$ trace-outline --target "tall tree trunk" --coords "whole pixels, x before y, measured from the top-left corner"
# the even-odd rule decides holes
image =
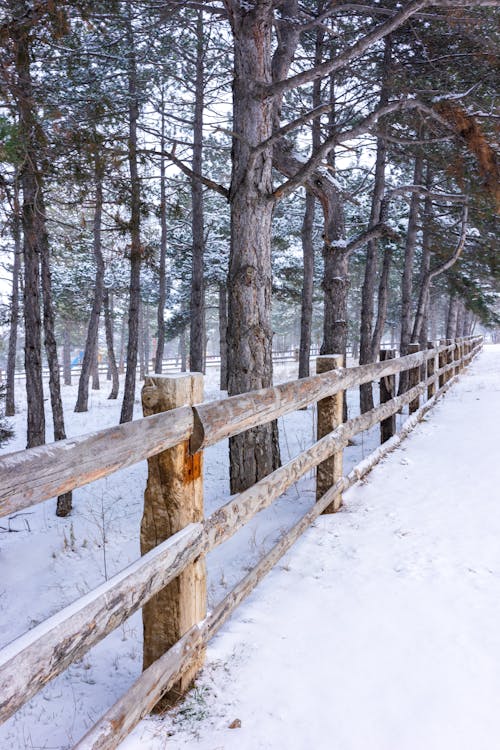
[[[446,338],[450,339],[455,338],[456,331],[457,327],[457,320],[458,312],[459,300],[455,292],[451,292],[450,294],[448,311],[446,325]]]
[[[132,420],[134,407],[139,330],[140,282],[142,251],[140,237],[140,179],[138,173],[137,142],[137,124],[139,112],[136,59],[130,6],[129,8],[126,31],[128,46],[128,87],[129,101],[128,105],[129,115],[128,155],[131,189],[130,238],[131,236],[128,329],[127,362],[123,401],[120,418],[120,423],[124,423]]]
[[[98,336],[95,344],[92,366],[92,390],[100,390],[99,364],[99,359]]]
[[[359,355],[359,364],[366,364],[372,362],[372,345],[374,306],[374,299],[378,262],[378,240],[372,239],[367,244],[367,250],[364,279],[362,291],[361,308]],[[382,203],[385,191],[385,172],[387,157],[387,150],[386,139],[382,136],[377,138],[377,149],[370,221],[370,227],[377,225],[381,219]],[[389,90],[388,81],[390,76],[391,54],[391,44],[390,37],[386,37],[385,42],[381,89],[379,100],[379,107],[385,106],[389,98]],[[360,385],[360,411],[364,413],[373,409],[374,404],[373,399],[372,382]]]
[[[313,231],[315,212],[315,198],[313,193],[307,190],[306,195],[305,210],[301,233],[303,257],[303,278],[301,303],[299,358],[299,378],[307,377],[310,372],[310,358],[313,305],[314,277],[314,264],[315,256],[313,238]],[[322,62],[323,56],[324,30],[320,27],[316,32],[314,60],[316,66]],[[312,149],[314,153],[321,146],[321,122],[319,117],[313,121],[311,129]],[[321,79],[313,81],[312,100],[313,109],[320,106],[322,96]],[[317,6],[318,15],[322,12],[323,2],[320,0]]]
[[[422,249],[420,279],[420,289],[419,296],[412,334],[412,341],[418,341],[422,344],[427,342],[427,332],[426,317],[428,309],[430,292],[430,284],[426,283],[430,268],[431,256],[432,210],[432,203],[431,198],[427,195],[424,202],[422,229]],[[432,174],[429,165],[427,165],[426,186],[427,191],[430,191],[432,187]]]
[[[349,286],[349,257],[345,250],[346,243],[345,232],[345,214],[343,198],[333,182],[326,177],[322,180],[323,198],[322,203],[324,215],[324,272],[322,285],[324,293],[324,313],[323,340],[320,352],[324,354],[341,354],[346,358],[348,329],[347,314],[347,302]],[[336,117],[336,89],[335,74],[329,76],[329,135],[333,135],[337,126]],[[331,173],[335,174],[336,164],[335,148],[328,153],[328,162]],[[335,45],[332,44],[331,54],[335,54]]]
[[[149,373],[150,347],[150,340],[149,317],[149,307],[143,303],[143,335],[144,357],[144,373],[146,377]]]
[[[414,258],[417,241],[420,197],[418,192],[413,192],[411,198],[405,249],[404,264],[401,288],[402,301],[401,306],[401,324],[400,353],[402,357],[408,354],[409,345],[411,341],[412,325],[412,310],[413,272]],[[413,185],[422,185],[423,163],[423,156],[420,151],[415,159]],[[408,378],[408,373],[402,372],[400,376],[399,387],[400,394],[407,390]]]
[[[194,177],[191,182],[192,212],[192,267],[190,317],[190,371],[205,372],[205,315],[204,292],[204,222],[203,191],[201,182]],[[192,167],[194,173],[202,174],[203,143],[204,72],[203,17],[199,10],[197,22],[197,46],[194,117],[193,128],[193,150]]]
[[[157,346],[155,356],[155,373],[162,374],[162,364],[164,352],[165,338],[165,322],[164,313],[166,301],[166,267],[167,233],[166,190],[166,162],[164,154],[165,148],[165,112],[164,93],[162,87],[161,98],[161,139],[160,143],[161,147],[160,170],[160,246],[159,269],[158,296],[157,321]]]
[[[34,109],[30,63],[30,27],[27,19],[26,25],[21,22],[11,26],[11,36],[15,50],[15,65],[17,76],[17,106],[19,118],[19,137],[22,154],[22,165],[20,169],[20,182],[23,196],[22,215],[24,270],[24,292],[23,296],[25,331],[25,361],[27,412],[27,448],[45,444],[45,422],[42,371],[42,333],[40,294],[40,260],[45,231],[44,218],[38,199],[40,194],[41,178],[37,167],[39,150],[37,140],[38,131]]]
[[[186,329],[182,327],[179,337],[179,355],[181,363],[181,372],[186,372],[187,366],[187,357],[186,334]]]
[[[268,146],[255,159],[252,150],[272,135],[273,101],[260,96],[257,84],[272,84],[271,62],[272,46],[273,0],[263,0],[253,7],[233,5],[234,61],[233,104],[233,167],[230,193],[231,211],[231,243],[228,284],[228,391],[230,396],[272,385],[271,272],[271,223],[274,204],[270,197],[272,193],[272,147]],[[277,423],[271,423],[230,438],[230,485],[232,493],[242,491],[276,468],[280,462]]]
[[[307,191],[305,210],[301,233],[303,257],[303,279],[301,299],[300,334],[299,357],[299,378],[309,377],[310,372],[309,364],[310,360],[314,281],[314,256],[313,229],[315,210],[315,196]]]
[[[79,379],[77,399],[74,412],[86,412],[88,408],[89,380],[94,369],[94,360],[97,355],[98,341],[98,330],[103,298],[105,266],[103,257],[101,236],[102,230],[103,184],[104,165],[102,160],[96,152],[94,163],[95,201],[93,223],[93,249],[96,271],[94,286],[94,293],[88,326],[83,360]]]
[[[226,286],[222,281],[219,285],[219,296],[218,300],[219,304],[219,340],[220,362],[220,389],[226,391],[227,387],[228,374],[227,369],[227,322],[227,295]]]
[[[459,303],[455,336],[457,338],[462,336],[463,325],[465,314],[465,308],[464,304],[462,300],[460,300]]]
[[[49,370],[49,388],[55,441],[64,440],[66,436],[60,385],[60,372],[55,334],[55,322],[52,298],[52,291],[50,265],[50,252],[47,233],[45,230],[42,235],[41,270],[43,306],[44,336],[45,348]],[[56,514],[63,517],[68,515],[72,508],[72,492],[67,492],[57,498]],[[45,223],[45,209],[43,198],[42,186],[40,183],[40,192],[38,198],[38,206],[41,213],[43,223]]]
[[[21,219],[18,189],[19,191],[17,174],[14,183],[14,210],[12,220],[12,231],[14,242],[14,258],[12,276],[12,288],[10,312],[10,321],[8,351],[7,361],[6,384],[5,416],[15,416],[15,373],[17,346],[17,338],[19,319],[19,280],[22,251],[21,226]]]
[[[372,339],[372,361],[375,361],[379,352],[384,331],[387,313],[389,289],[389,278],[392,259],[392,251],[387,245],[384,251],[384,253],[378,291],[378,299],[377,314]]]
[[[71,328],[69,320],[63,320],[63,377],[65,385],[71,385],[72,381],[71,374]]]
[[[125,370],[125,347],[126,325],[126,316],[122,315],[121,319],[120,332],[120,338],[119,361],[119,374],[124,374]]]
[[[103,302],[105,322],[105,329],[107,350],[108,364],[111,374],[112,384],[112,388],[108,399],[117,399],[119,390],[119,376],[114,349],[113,313],[113,302],[112,295],[105,286],[103,292]]]
[[[324,294],[324,311],[323,340],[320,351],[322,355],[327,354],[341,354],[346,355],[347,345],[347,298],[349,286],[349,257],[345,250],[345,225],[343,200],[339,193],[336,189],[328,189],[325,193],[329,201],[323,206],[325,213],[325,238],[323,250],[324,262],[323,290]]]
[[[145,343],[144,320],[144,306],[142,300],[140,300],[139,305],[139,377],[141,381],[145,380],[146,367],[145,366]]]

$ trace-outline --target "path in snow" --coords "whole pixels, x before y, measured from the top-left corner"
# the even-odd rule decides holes
[[[309,750],[487,750],[500,744],[500,497],[500,347],[487,347],[456,385],[403,444],[345,497],[345,508],[335,516],[322,516],[235,614],[209,646],[206,667],[196,687],[174,717],[145,720],[121,746],[121,750],[195,748],[199,750]],[[240,719],[242,728],[228,729],[234,719]]]

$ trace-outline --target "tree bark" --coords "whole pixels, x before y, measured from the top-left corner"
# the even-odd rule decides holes
[[[412,325],[412,299],[413,283],[412,285],[414,257],[417,241],[420,197],[418,192],[413,192],[410,201],[410,207],[405,249],[404,264],[401,288],[402,300],[401,311],[400,356],[405,356],[408,352],[408,348],[411,341]],[[420,151],[415,158],[413,185],[422,185],[423,165],[423,156]],[[399,394],[404,393],[407,389],[408,377],[406,373],[402,373],[399,382]]]
[[[55,334],[55,323],[52,299],[52,290],[50,264],[50,251],[46,229],[42,234],[41,255],[41,269],[44,329],[44,341],[49,371],[49,388],[55,441],[64,440],[66,436],[60,385],[60,372]],[[56,516],[68,516],[72,508],[72,493],[68,492],[57,498]],[[45,208],[43,198],[42,186],[40,182],[40,192],[38,196],[38,207],[41,213],[41,220],[45,229]]]
[[[192,212],[192,268],[190,314],[190,371],[195,372],[205,372],[205,314],[204,291],[204,220],[203,187],[199,179],[193,178],[191,182]],[[204,97],[204,64],[203,21],[202,12],[199,10],[197,22],[197,43],[194,116],[193,127],[193,146],[192,169],[195,174],[202,174],[203,150],[203,119]]]
[[[30,65],[30,30],[29,21],[24,24],[20,22],[11,26],[11,37],[15,51],[15,67],[17,75],[16,100],[19,119],[19,136],[22,152],[22,165],[20,171],[20,181],[23,197],[22,214],[24,269],[24,292],[23,296],[25,331],[25,362],[27,409],[27,448],[45,444],[45,422],[42,374],[42,333],[40,294],[40,260],[45,229],[43,215],[37,199],[40,195],[41,177],[38,168],[38,150],[37,135],[38,131],[34,106]]]
[[[166,267],[167,233],[166,190],[166,161],[164,153],[165,149],[165,121],[166,123],[165,111],[164,92],[162,87],[161,98],[161,136],[160,145],[161,149],[160,166],[160,246],[159,269],[158,294],[157,325],[157,344],[155,356],[155,364],[154,368],[156,374],[162,374],[162,364],[164,352],[165,338],[165,322],[164,313],[166,301]]]
[[[86,412],[88,408],[89,380],[95,368],[94,362],[98,345],[98,330],[103,298],[105,266],[102,251],[101,233],[102,227],[103,185],[104,163],[96,153],[94,166],[95,201],[93,223],[93,249],[96,271],[94,286],[94,293],[88,326],[83,360],[80,374],[77,399],[74,412]]]
[[[98,335],[97,337],[96,344],[94,350],[92,365],[92,390],[100,390],[99,365]]]
[[[324,293],[324,311],[323,340],[319,354],[342,354],[346,357],[347,341],[347,298],[349,286],[349,256],[345,251],[345,230],[343,201],[338,191],[334,188],[324,193],[328,200],[322,205],[325,213],[325,241],[323,250],[324,262],[324,275],[322,285]]]
[[[187,366],[187,356],[186,335],[186,331],[184,327],[180,332],[179,339],[179,354],[181,362],[181,372],[186,372]]]
[[[307,191],[305,210],[301,233],[303,256],[303,281],[301,299],[299,360],[299,378],[309,377],[310,372],[310,358],[312,323],[314,279],[314,256],[313,229],[315,210],[315,196]]]
[[[18,190],[19,190],[17,174],[14,183],[14,210],[12,218],[12,231],[14,242],[14,258],[12,276],[12,288],[10,312],[10,321],[8,351],[7,362],[6,383],[5,416],[15,416],[15,373],[17,346],[17,338],[19,319],[19,280],[22,252],[21,225],[21,219]]]
[[[273,100],[259,95],[258,84],[269,85],[272,81],[271,60],[272,50],[273,0],[263,0],[250,9],[233,5],[234,61],[233,105],[233,167],[230,193],[231,211],[231,242],[228,284],[228,391],[231,395],[270,386],[272,382],[271,269],[271,223],[274,203],[272,199],[272,146],[265,147],[255,159],[251,149],[271,137],[273,120]],[[277,425],[273,422],[230,438],[231,492],[238,492],[250,486],[279,465],[279,449]]]
[[[63,377],[65,385],[71,385],[72,381],[71,374],[71,328],[69,320],[64,320],[63,323]]]
[[[139,340],[138,344],[139,348],[139,377],[140,381],[144,381],[146,368],[145,365],[145,342],[144,319],[144,306],[141,299],[139,302]]]
[[[384,331],[387,312],[389,289],[389,278],[392,259],[392,250],[387,246],[385,247],[378,291],[378,299],[377,314],[372,339],[372,361],[376,360],[376,354],[380,349],[382,339]]]
[[[227,318],[227,294],[226,285],[223,283],[219,283],[219,334],[220,368],[220,389],[224,391],[227,390],[228,373],[227,372],[227,327],[228,323]]]
[[[129,118],[128,157],[130,176],[131,199],[130,232],[131,243],[130,248],[130,266],[128,332],[127,361],[123,400],[120,418],[120,423],[131,421],[133,417],[135,393],[139,330],[140,280],[142,257],[142,250],[140,238],[140,179],[138,173],[137,140],[137,124],[139,113],[136,60],[131,13],[129,7],[126,29],[128,48],[128,110]]]
[[[349,286],[349,255],[346,250],[344,201],[334,181],[330,180],[330,174],[335,174],[335,148],[328,153],[328,163],[330,168],[321,181],[315,180],[322,192],[321,199],[324,216],[324,245],[323,249],[324,265],[324,272],[322,285],[324,293],[324,313],[323,340],[319,354],[342,354],[345,362],[347,357],[347,336],[348,332],[347,313],[347,301]],[[329,77],[329,100],[330,104],[329,123],[329,134],[333,135],[336,127],[336,107],[335,76],[333,72]],[[334,48],[331,54],[335,54]]]
[[[426,317],[428,309],[430,292],[430,284],[426,282],[430,270],[431,254],[430,250],[431,246],[432,216],[432,201],[428,194],[424,202],[422,229],[422,250],[420,280],[420,287],[419,300],[417,306],[412,334],[412,341],[418,342],[425,348],[428,338]],[[427,165],[426,184],[426,190],[430,193],[432,186],[432,175],[429,165]]]
[[[108,292],[108,288],[104,287],[103,294],[103,302],[105,318],[105,328],[108,362],[108,366],[111,372],[112,388],[108,399],[117,399],[119,390],[119,376],[114,349],[113,313],[113,306],[112,293]]]
[[[361,304],[359,364],[363,364],[373,361],[373,348],[372,344],[374,309],[374,299],[378,262],[378,241],[374,239],[367,242],[367,251]],[[385,170],[387,158],[387,148],[386,139],[382,136],[377,138],[377,147],[370,222],[371,228],[381,221],[382,205],[385,189]],[[388,82],[390,73],[391,57],[391,48],[390,37],[386,37],[385,42],[381,89],[379,100],[379,107],[385,106],[389,98],[389,91]],[[374,408],[372,384],[368,383],[360,386],[360,408],[362,414]]]
[[[451,339],[455,338],[457,324],[458,308],[459,301],[456,294],[453,290],[450,294],[449,302],[446,325],[446,338]]]
[[[412,326],[411,327],[412,313],[412,296],[413,286],[412,281],[414,257],[417,240],[420,197],[418,192],[413,192],[410,201],[410,208],[406,240],[403,273],[401,290],[402,296],[400,353],[402,357],[407,354],[411,338]],[[421,185],[423,172],[423,157],[422,153],[418,153],[415,159],[413,185]]]
[[[310,375],[310,357],[312,324],[314,279],[314,264],[315,256],[313,238],[313,231],[315,212],[315,198],[313,193],[307,191],[301,235],[303,255],[303,281],[301,299],[300,335],[299,354],[299,379]],[[311,132],[313,153],[321,146],[321,122],[319,117],[312,122]],[[322,60],[323,54],[324,30],[320,27],[316,33],[314,57],[315,64],[319,64]],[[321,79],[313,82],[312,101],[313,110],[321,105]],[[322,0],[317,4],[317,12],[321,13],[323,5]]]
[[[143,303],[143,330],[144,352],[144,367],[145,377],[149,374],[150,346],[150,339],[149,316],[149,309],[148,305]]]

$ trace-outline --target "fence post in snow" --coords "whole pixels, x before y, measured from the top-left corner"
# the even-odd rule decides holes
[[[443,368],[447,362],[447,354],[444,350],[439,353],[439,369]],[[439,375],[439,388],[441,389],[444,385],[446,381],[447,375],[448,374],[444,373]],[[442,346],[446,346],[447,343],[447,339],[440,339],[439,343],[441,347]]]
[[[446,354],[446,358],[445,362],[447,365],[451,365],[453,361],[454,355],[454,350],[449,350]],[[445,383],[449,381],[454,375],[454,371],[450,368],[445,375]],[[445,344],[449,347],[454,343],[453,339],[445,339]]]
[[[458,337],[455,341],[456,349],[455,347],[454,357],[456,364],[454,374],[457,375],[461,372],[462,366],[461,360],[462,358],[462,339]]]
[[[435,374],[437,369],[436,365],[438,364],[437,362],[436,355],[428,359],[426,363],[426,379],[432,378],[427,387],[427,400],[431,399],[435,395],[436,389],[436,379]],[[429,341],[427,344],[427,349],[430,350],[434,349],[436,346],[436,342]]]
[[[396,396],[396,377],[393,373],[380,379],[379,387],[380,397],[380,404],[386,403]],[[396,433],[396,414],[393,414],[380,422],[380,442],[383,443],[391,438]],[[396,349],[380,349],[380,361],[382,362],[396,358]]]
[[[343,422],[344,391],[340,391],[334,395],[318,401],[317,408],[317,439],[320,439],[332,431]],[[317,466],[316,485],[316,499],[320,499],[343,475],[343,454],[341,450]],[[344,357],[340,353],[330,355],[321,355],[316,358],[316,373],[320,374],[344,366]],[[332,504],[325,509],[324,513],[332,513],[338,511],[342,504],[342,497],[339,495]]]
[[[420,365],[409,370],[408,377],[408,389],[411,389],[419,384],[421,377],[421,368]],[[411,414],[419,410],[420,404],[420,398],[418,396],[409,403],[409,413]],[[420,347],[418,343],[410,343],[408,349],[408,354],[418,353],[420,351]]]
[[[190,523],[203,521],[203,482],[202,471],[203,451],[191,456],[188,441],[186,441],[148,459],[148,479],[144,497],[144,507],[140,537],[142,556]],[[203,620],[206,615],[206,575],[204,558],[200,558],[186,567],[182,573],[143,607],[143,628],[144,632],[143,665],[144,670],[161,656],[195,624]],[[142,391],[142,402],[144,417],[187,405],[198,403],[203,400],[203,375],[199,373],[182,373],[184,374],[147,376]],[[165,695],[157,708],[162,709],[170,705],[187,690],[203,662],[205,652],[200,652],[170,692]]]

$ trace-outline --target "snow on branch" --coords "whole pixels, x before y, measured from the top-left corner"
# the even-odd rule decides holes
[[[377,26],[345,51],[332,59],[288,78],[263,87],[261,91],[264,98],[269,96],[282,95],[286,92],[303,85],[322,78],[344,68],[352,62],[360,57],[374,44],[396,30],[419,12],[429,7],[453,8],[496,7],[500,6],[500,0],[411,0],[392,16]]]

